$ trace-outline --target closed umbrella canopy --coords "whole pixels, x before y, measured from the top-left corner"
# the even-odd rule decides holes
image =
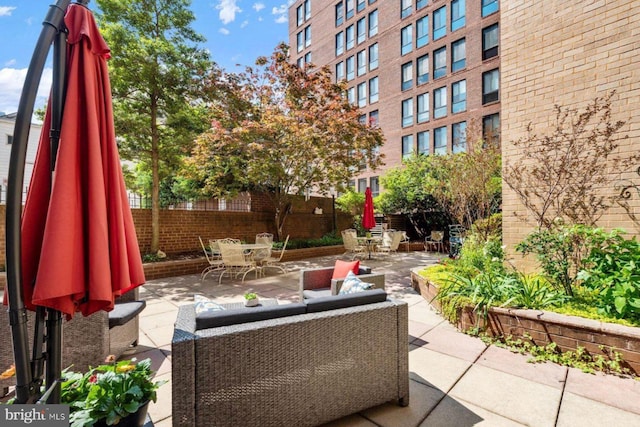
[[[114,298],[142,284],[145,280],[134,226],[129,206],[115,138],[110,87],[106,62],[110,55],[108,47],[101,36],[90,11],[83,6],[71,5],[65,16],[68,38],[66,76],[67,85],[55,171],[52,176],[50,165],[52,153],[49,142],[50,104],[47,112],[23,215],[22,234],[23,287],[25,304],[30,310],[39,305],[60,311],[70,318],[78,311],[86,316],[100,310],[111,310],[114,305]]]
[[[376,224],[374,215],[374,211],[373,200],[371,191],[369,187],[367,187],[365,193],[365,201],[362,219],[362,226],[367,230],[374,228]]]

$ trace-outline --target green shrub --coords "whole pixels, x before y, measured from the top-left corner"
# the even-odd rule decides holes
[[[584,261],[585,268],[579,272],[578,277],[586,288],[597,294],[596,304],[601,313],[621,318],[633,318],[640,319],[640,243],[635,238],[628,240],[623,238],[623,233],[619,230],[615,230],[604,236],[601,246],[594,247]]]
[[[337,237],[334,233],[330,233],[318,239],[298,239],[290,240],[287,245],[287,249],[297,249],[319,247],[339,245],[343,245],[343,241],[341,237]],[[273,245],[274,249],[281,249],[284,243],[285,242],[274,242]]]
[[[521,273],[516,273],[513,278],[513,285],[509,290],[509,294],[512,306],[529,309],[541,309],[553,306],[558,306],[567,301],[568,297],[560,293],[543,277],[536,275],[528,275]]]

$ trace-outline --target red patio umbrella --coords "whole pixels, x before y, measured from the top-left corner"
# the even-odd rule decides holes
[[[374,228],[376,224],[374,215],[374,211],[373,200],[371,191],[369,187],[367,187],[365,193],[365,200],[362,219],[362,226],[367,230]]]
[[[142,284],[145,280],[138,245],[123,178],[115,139],[110,86],[106,62],[110,55],[110,50],[101,36],[89,9],[79,4],[71,4],[63,19],[68,32],[63,76],[66,83],[61,97],[56,95],[55,83],[46,114],[21,225],[20,267],[18,262],[8,262],[8,282],[17,280],[21,294],[5,296],[14,311],[44,307],[50,308],[46,328],[60,311],[70,320],[77,311],[86,316],[100,310],[112,310],[116,297]],[[38,368],[30,375],[18,375],[24,348],[22,343],[14,343],[18,388],[25,385],[20,381],[36,379]],[[47,352],[58,352],[61,346],[47,342]],[[56,105],[61,106],[62,118],[60,124],[56,126]],[[47,372],[48,385],[61,374]],[[54,330],[51,334],[59,340],[62,335]],[[48,358],[59,358],[60,354],[49,354]],[[16,264],[18,272],[9,272]],[[14,331],[14,341],[21,336]]]

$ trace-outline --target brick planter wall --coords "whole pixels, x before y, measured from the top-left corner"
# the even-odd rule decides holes
[[[574,350],[579,346],[584,348],[593,355],[605,355],[599,346],[604,346],[620,353],[630,369],[640,376],[640,328],[602,322],[595,320],[538,310],[500,308],[496,307],[490,309],[487,321],[478,318],[471,307],[465,307],[461,312],[456,326],[463,331],[478,327],[486,328],[486,332],[494,336],[510,336],[523,338],[525,334],[529,335],[536,345],[543,346],[553,342],[563,351]],[[416,273],[421,268],[411,271],[411,279],[413,288],[418,292],[437,309],[441,310],[438,300],[434,299],[438,291],[438,286],[430,282]]]

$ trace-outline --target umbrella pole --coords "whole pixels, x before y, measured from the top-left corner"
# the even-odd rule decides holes
[[[35,401],[40,392],[38,380],[34,381],[33,374],[30,365],[27,326],[27,316],[22,286],[21,237],[22,196],[28,137],[38,88],[51,43],[56,35],[63,26],[65,12],[71,0],[58,0],[56,4],[50,6],[31,60],[23,88],[17,114],[9,166],[6,214],[6,229],[7,293],[15,363],[16,367],[16,403],[30,403]]]
[[[67,35],[66,31],[59,30],[54,41],[53,70],[51,113],[51,125],[50,134],[52,183],[55,172],[63,112],[66,94],[66,53]],[[46,375],[45,382],[50,392],[46,400],[47,403],[60,403],[61,386],[60,382],[62,367],[62,313],[53,309],[47,309],[46,324]]]

